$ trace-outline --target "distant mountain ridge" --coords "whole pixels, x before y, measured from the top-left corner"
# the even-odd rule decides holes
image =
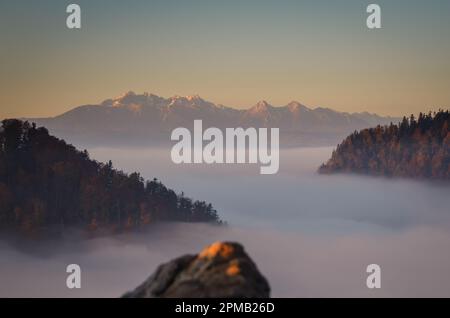
[[[377,125],[383,125],[399,121],[399,118],[385,117],[367,113],[351,113],[338,112],[328,108],[318,108],[312,109],[294,100],[285,106],[277,107],[271,105],[265,101],[261,101],[249,109],[236,109],[204,100],[199,95],[189,96],[176,96],[165,98],[152,94],[137,94],[130,91],[116,98],[106,100],[99,104],[80,106],[58,116],[50,118],[33,118],[27,119],[48,128],[52,133],[73,143],[84,145],[106,145],[117,144],[142,145],[165,144],[170,142],[170,132],[177,127],[192,127],[194,119],[202,119],[204,127],[216,127],[220,128],[233,127],[275,127],[280,128],[280,140],[281,146],[333,145],[347,135],[353,131]]]

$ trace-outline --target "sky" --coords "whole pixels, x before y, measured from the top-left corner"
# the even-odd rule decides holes
[[[70,1],[52,0],[28,1],[0,1],[0,117],[36,117],[55,116],[82,104],[95,104],[130,90],[140,93],[147,92],[165,97],[197,94],[210,101],[238,108],[248,108],[260,100],[266,100],[274,105],[284,105],[294,99],[311,107],[328,107],[341,111],[353,112],[366,111],[397,116],[450,107],[450,1],[388,0],[308,0],[229,0],[225,1],[203,0],[145,0],[74,0]],[[369,30],[366,26],[366,6],[374,2],[382,7],[382,30]],[[80,4],[82,12],[82,30],[69,30],[66,26],[66,6],[71,3]]]

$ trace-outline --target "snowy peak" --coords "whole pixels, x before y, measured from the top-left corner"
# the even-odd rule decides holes
[[[208,110],[214,110],[222,108],[213,103],[202,99],[199,95],[195,95],[181,96],[176,95],[168,99],[167,108],[170,109],[185,109]]]
[[[194,95],[182,96],[176,95],[172,97],[167,100],[171,103],[169,104],[187,104],[202,103],[207,102],[198,95]]]
[[[186,98],[187,100],[192,102],[193,101],[205,101],[198,95],[189,95],[191,96],[186,96]]]
[[[159,108],[165,103],[165,99],[156,95],[150,94],[149,93],[137,94],[133,91],[129,91],[123,94],[122,94],[117,97],[103,101],[100,105],[103,106],[117,108],[123,108],[128,109],[134,112],[141,111],[145,107],[150,107]]]
[[[286,107],[287,107],[290,112],[308,111],[310,111],[310,109],[304,105],[296,101],[290,101],[292,102],[288,103]]]
[[[269,103],[264,100],[260,101],[254,106],[257,109],[262,110],[266,110],[272,107]]]
[[[270,112],[270,110],[274,108],[274,107],[264,100],[260,101],[258,103],[248,110],[249,113],[254,114],[266,114]]]

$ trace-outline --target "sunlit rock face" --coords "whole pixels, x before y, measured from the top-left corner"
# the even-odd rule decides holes
[[[240,244],[227,242],[215,242],[196,255],[185,255],[161,265],[157,269],[146,281],[131,292],[126,293],[123,297],[130,298],[152,298],[156,297],[169,298],[202,298],[206,297],[215,298],[266,298],[270,296],[270,289],[269,284]]]

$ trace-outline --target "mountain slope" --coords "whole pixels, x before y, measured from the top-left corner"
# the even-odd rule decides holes
[[[88,153],[79,151],[72,146],[48,134],[48,130],[17,120],[4,120],[0,128],[0,234],[3,229],[24,231],[30,233],[49,227],[61,229],[66,226],[77,226],[91,229],[106,228],[119,230],[137,227],[160,220],[194,222],[220,222],[216,212],[210,204],[189,199],[167,188],[157,180],[144,182],[138,173],[126,174],[112,168],[112,163],[103,164],[89,159]]]
[[[51,118],[37,118],[29,120],[45,126],[53,133],[73,143],[83,145],[131,144],[139,145],[166,144],[170,141],[170,132],[177,127],[192,127],[194,119],[203,119],[203,127],[216,127],[220,128],[233,127],[271,127],[280,128],[281,146],[319,145],[332,145],[353,131],[378,124],[383,125],[398,121],[398,118],[384,117],[366,113],[357,113],[353,114],[337,112],[327,108],[321,108],[311,109],[295,101],[281,107],[275,107],[264,101],[259,102],[254,106],[246,110],[236,109],[212,103],[204,100],[198,96],[189,96],[185,97],[175,96],[167,99],[151,94],[138,95],[131,91],[116,98],[106,100],[98,105],[87,105],[78,107],[59,116]]]
[[[450,180],[450,116],[449,111],[441,111],[437,113],[425,115],[421,114],[417,121],[412,115],[409,120],[405,118],[399,125],[393,125],[368,129],[353,133],[342,142],[333,153],[331,159],[319,168],[319,172],[323,173],[346,172],[353,172],[367,174],[416,178],[424,178],[446,180]]]

